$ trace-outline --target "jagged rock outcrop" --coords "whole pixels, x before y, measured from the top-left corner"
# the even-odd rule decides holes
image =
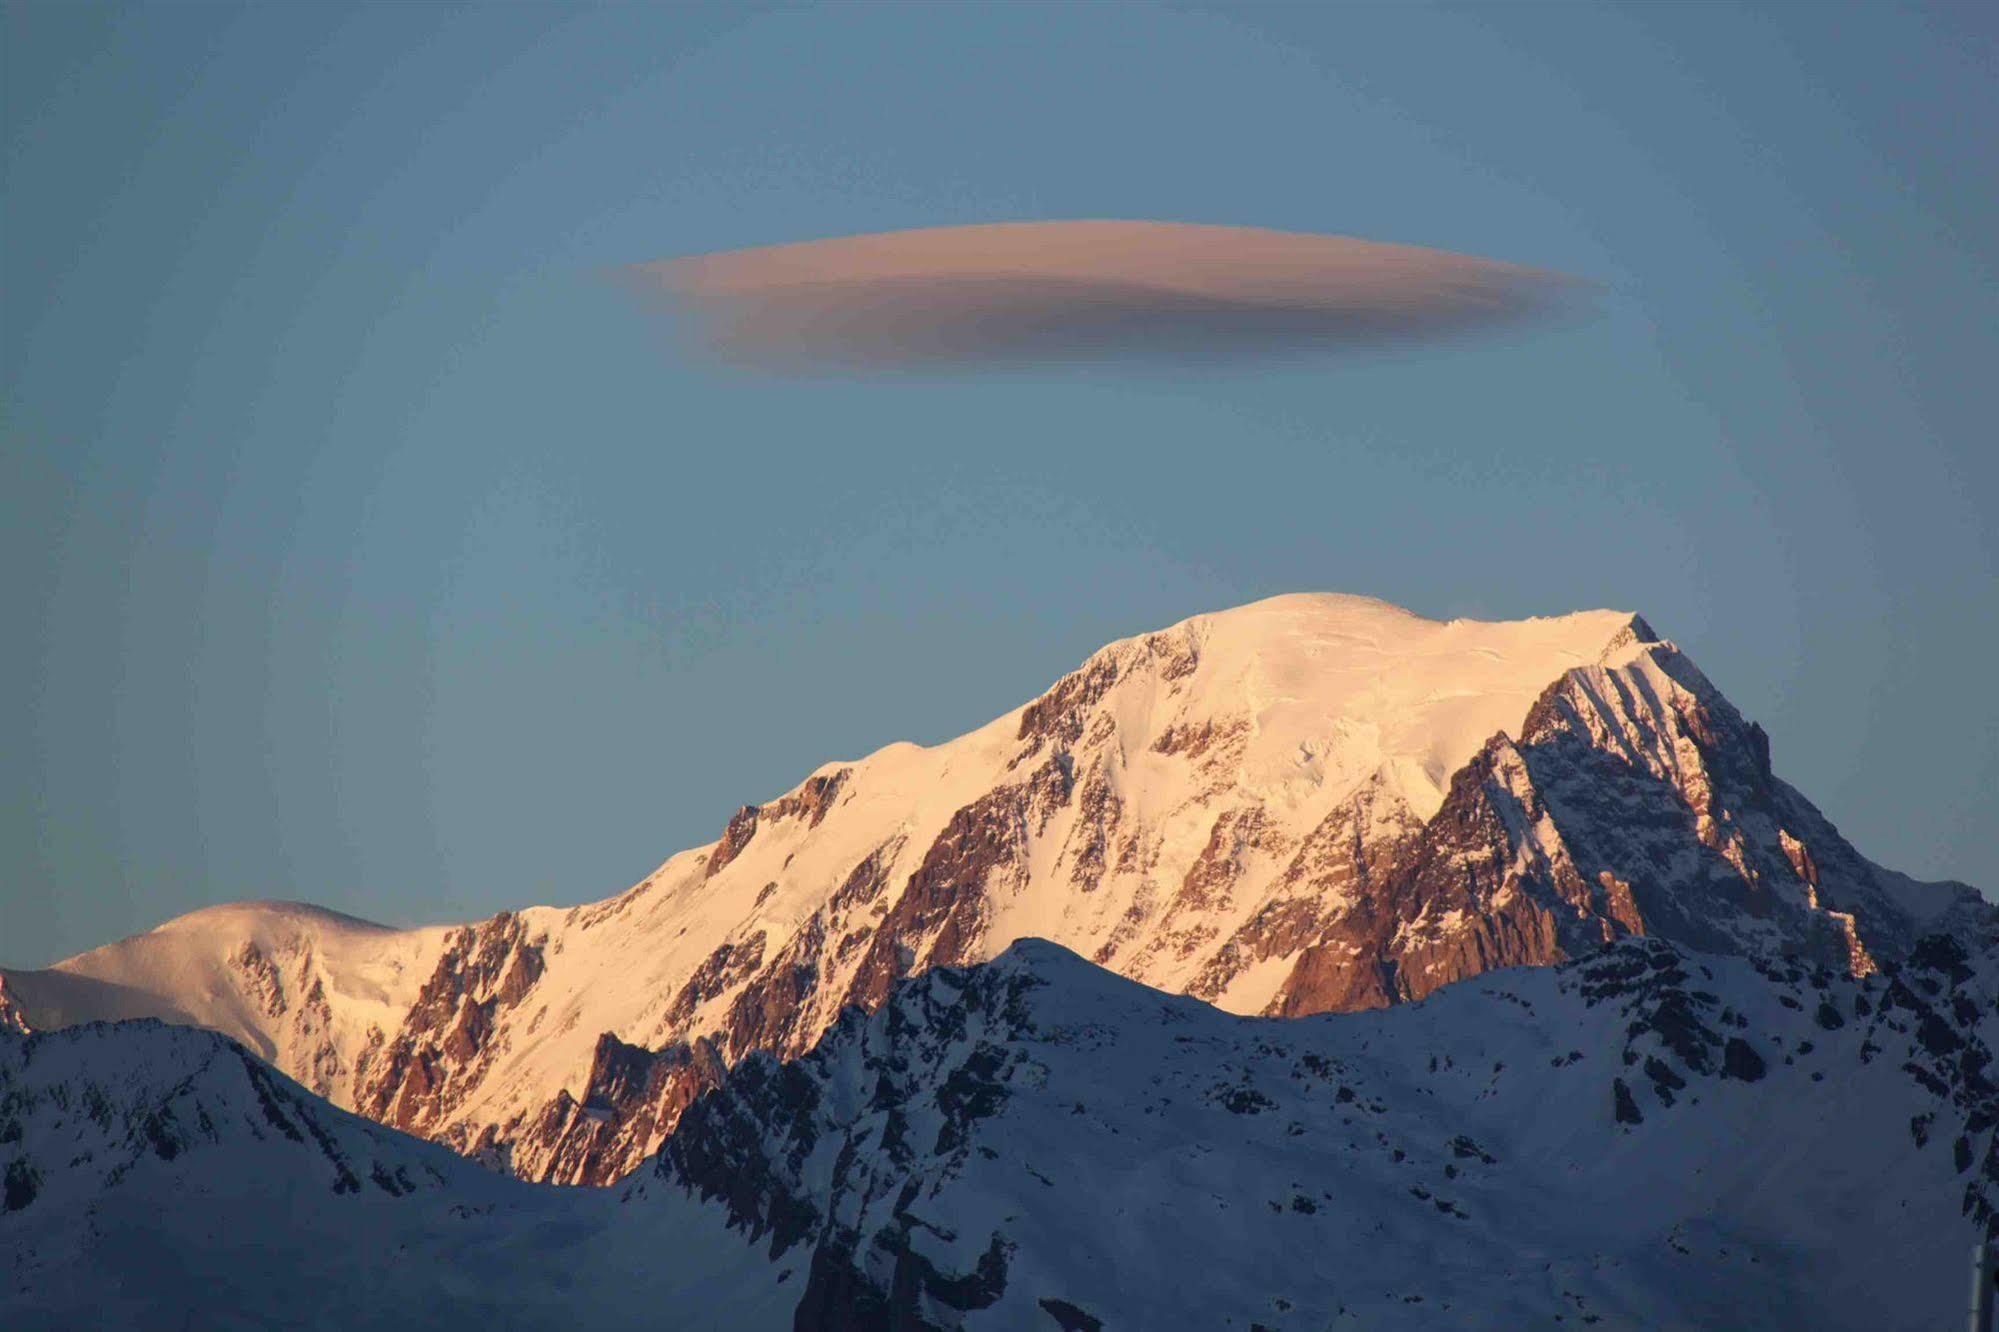
[[[430,978],[423,986],[398,1031],[381,1052],[367,1051],[357,1065],[355,1104],[362,1114],[407,1131],[442,1137],[453,1146],[466,1147],[466,1126],[458,1123],[455,1134],[439,1133],[458,1106],[511,1044],[513,1029],[508,1020],[543,975],[545,939],[516,914],[504,911],[487,922],[452,932]]]
[[[1917,930],[1941,920],[1974,918],[1988,911],[1968,891],[1948,885],[1915,885],[1866,861],[1798,793],[1773,775],[1767,735],[1740,715],[1684,655],[1636,619],[1596,665],[1568,670],[1535,701],[1515,737],[1497,733],[1462,770],[1401,867],[1363,909],[1335,919],[1303,953],[1270,1011],[1292,1015],[1421,997],[1452,981],[1500,966],[1549,963],[1585,954],[1626,935],[1658,935],[1707,951],[1797,957],[1860,975],[1907,951]]]
[[[626,1044],[608,1032],[600,1036],[580,1101],[562,1090],[536,1116],[525,1122],[486,1129],[469,1154],[526,1178],[565,1184],[589,1184],[610,1181],[659,1148],[687,1106],[703,1092],[720,1085],[727,1067],[714,1043],[706,1038],[656,1051]]]

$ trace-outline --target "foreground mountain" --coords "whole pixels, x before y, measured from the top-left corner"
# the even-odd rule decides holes
[[[1241,1012],[1292,1016],[1399,1004],[1494,967],[1556,963],[1638,934],[1717,953],[1785,958],[1859,977],[1903,957],[1925,931],[1971,929],[1991,911],[1963,884],[1920,884],[1871,864],[1772,769],[1768,742],[1676,648],[1634,615],[1605,611],[1515,623],[1433,622],[1364,598],[1295,595],[1205,617],[1106,647],[1040,697],[963,738],[932,748],[896,744],[856,763],[826,766],[780,800],[740,809],[715,844],[678,854],[626,894],[586,907],[511,912],[462,928],[389,931],[308,908],[257,903],[200,912],[43,972],[0,974],[0,1021],[35,1030],[93,1018],[153,1015],[229,1033],[334,1102],[540,1180],[603,1182],[622,1176],[655,1149],[693,1098],[753,1050],[792,1057],[811,1047],[846,1005],[879,1006],[899,977],[993,957],[1016,938],[1046,936],[1123,975]]]
[[[1522,1327],[1566,1319],[1619,1327],[1938,1327],[1958,1311],[1966,1256],[1999,1202],[1999,1090],[1988,1079],[1999,967],[1938,937],[1893,975],[1854,980],[1830,971],[1692,955],[1660,940],[1633,940],[1563,968],[1504,971],[1388,1012],[1283,1023],[1234,1017],[1132,985],[1039,941],[1019,944],[991,965],[927,973],[869,1019],[850,1013],[813,1054],[788,1066],[756,1055],[684,1117],[641,1188],[690,1183],[774,1246],[814,1244],[802,1326],[892,1326],[908,1316],[944,1326],[1182,1327]]]
[[[1496,972],[1386,1011],[1285,1021],[1235,1016],[1116,977],[1051,944],[1022,941],[991,962],[900,981],[873,1015],[850,1009],[801,1060],[752,1055],[688,1110],[661,1152],[619,1189],[563,1190],[505,1179],[323,1105],[211,1034],[136,1024],[0,1039],[0,1253],[0,1325],[26,1329],[112,1322],[137,1329],[219,1326],[739,1327],[753,1329],[1266,1327],[1938,1328],[1959,1317],[1966,1254],[1999,1203],[1998,1092],[1987,1076],[1999,1019],[1999,948],[1932,937],[1870,975],[1691,953],[1661,940],[1629,939],[1578,963]]]
[[[0,1035],[0,1326],[16,1332],[103,1328],[174,1332],[189,1328],[436,1329],[660,1326],[662,1311],[685,1305],[698,1312],[672,1326],[727,1326],[739,1309],[752,1327],[790,1326],[786,1271],[731,1233],[720,1210],[689,1197],[660,1199],[641,1226],[627,1227],[610,1191],[549,1188],[505,1179],[443,1149],[336,1109],[216,1034],[133,1021],[33,1035]]]

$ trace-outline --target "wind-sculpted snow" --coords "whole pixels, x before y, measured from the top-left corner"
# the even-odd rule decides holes
[[[855,762],[828,765],[782,798],[738,809],[714,844],[678,854],[625,894],[584,907],[526,909],[461,927],[397,932],[282,903],[211,909],[41,972],[0,975],[0,1024],[42,1028],[93,1018],[154,1015],[223,1030],[331,1100],[532,1179],[601,1184],[627,1174],[656,1149],[692,1100],[751,1052],[802,1055],[852,1005],[878,1007],[901,978],[992,958],[1020,937],[1047,937],[1124,976],[1239,1012],[1291,1016],[1401,1004],[1492,968],[1560,963],[1629,936],[1663,937],[1704,951],[1789,958],[1859,976],[1902,957],[1926,931],[1976,931],[1993,911],[1963,884],[1919,884],[1869,863],[1774,770],[1768,741],[1679,650],[1636,616],[1607,610],[1514,623],[1434,622],[1367,598],[1293,595],[1111,643],[1030,703],[961,738],[930,748],[896,744]]]
[[[1937,1328],[1957,1317],[1964,1256],[1999,1204],[1991,1050],[1999,1031],[1999,940],[1930,936],[1874,973],[1694,953],[1658,939],[1627,939],[1577,963],[1494,972],[1385,1011],[1288,1020],[1240,1017],[1121,979],[1048,942],[1021,941],[994,961],[901,981],[873,1014],[850,1009],[804,1058],[748,1057],[691,1106],[655,1160],[616,1190],[559,1189],[510,1181],[332,1109],[267,1073],[298,1139],[263,1126],[255,1064],[215,1037],[138,1025],[0,1042],[0,1166],[34,1163],[35,1194],[0,1213],[0,1246],[18,1254],[0,1309],[6,1327],[64,1326],[103,1306],[137,1330],[201,1325],[786,1328],[798,1329],[1518,1327],[1570,1323],[1607,1329],[1736,1327]],[[92,1127],[87,1160],[71,1139],[105,1070],[135,1066],[106,1131]],[[166,1155],[149,1147],[147,1123],[161,1104],[198,1129]],[[332,1138],[359,1187],[345,1189],[306,1121]],[[377,1168],[411,1175],[412,1190],[369,1182]]]

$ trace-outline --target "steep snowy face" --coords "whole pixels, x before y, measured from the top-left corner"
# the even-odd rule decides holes
[[[1860,975],[1903,953],[1921,930],[1971,921],[1988,910],[1962,885],[1920,885],[1872,866],[1771,770],[1768,743],[1675,647],[1632,614],[1604,611],[1513,623],[1433,622],[1365,597],[1279,597],[1108,645],[1031,703],[945,745],[893,745],[854,763],[827,765],[778,801],[741,807],[715,844],[679,854],[622,896],[565,911],[541,907],[450,930],[389,932],[264,905],[200,914],[45,972],[0,976],[0,1019],[37,1027],[69,1020],[58,1000],[86,977],[119,1005],[84,1017],[152,1013],[227,1030],[340,1103],[533,1178],[600,1183],[629,1170],[658,1145],[690,1101],[750,1051],[804,1052],[850,1003],[875,1008],[902,976],[991,958],[1019,937],[1047,937],[1127,977],[1240,1012],[1295,1015],[1397,1004],[1493,967],[1556,963],[1639,933],[1718,951],[1798,956]]]

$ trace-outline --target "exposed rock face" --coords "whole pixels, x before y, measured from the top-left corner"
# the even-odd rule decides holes
[[[455,930],[398,1032],[382,1053],[368,1057],[356,1071],[356,1106],[363,1114],[406,1131],[442,1137],[454,1146],[468,1146],[462,1124],[456,1136],[438,1133],[471,1087],[476,1086],[510,1042],[512,1031],[507,1019],[539,980],[545,967],[541,938],[530,939],[523,918],[505,911],[482,924]]]
[[[0,1032],[24,1034],[32,1030],[25,1007],[17,1001],[9,991],[6,977],[0,974]]]
[[[710,877],[726,868],[744,849],[755,834],[761,815],[760,808],[751,804],[740,808],[725,827],[724,833],[707,859],[704,875]]]
[[[602,1183],[619,1177],[633,1160],[643,1159],[656,1150],[689,1104],[704,1091],[719,1085],[726,1069],[718,1049],[707,1039],[654,1051],[626,1044],[607,1032],[600,1037],[580,1103],[563,1090],[532,1121],[510,1126],[506,1134],[493,1127],[471,1153],[476,1157],[497,1158],[509,1171],[528,1178],[568,1184]]]
[[[974,960],[986,939],[996,896],[1023,887],[1029,846],[1071,794],[1070,766],[1060,754],[1038,765],[1025,781],[1002,787],[959,809],[933,843],[874,933],[848,990],[848,1000],[868,1008],[879,1004],[894,981],[919,968]]]
[[[873,1009],[906,977],[991,957],[1021,936],[1049,937],[1124,975],[1237,1012],[1292,1016],[1394,1005],[1496,967],[1561,963],[1637,934],[1722,953],[1786,957],[1862,977],[1903,957],[1925,931],[1969,927],[1991,911],[1965,886],[1918,884],[1868,863],[1772,769],[1768,742],[1677,649],[1635,616],[1604,611],[1514,624],[1436,623],[1357,598],[1293,596],[1110,644],[1031,703],[960,739],[927,750],[904,744],[815,774],[784,798],[739,809],[714,845],[681,853],[620,897],[565,911],[540,907],[455,930],[368,934],[231,922],[208,936],[215,982],[183,992],[121,959],[153,935],[6,981],[16,1021],[34,1025],[142,1011],[218,1026],[337,1101],[536,1178],[603,1183],[637,1166],[716,1071],[757,1051],[801,1055],[853,1004]],[[120,996],[83,1003],[63,990],[85,979]]]
[[[849,770],[843,769],[831,773],[815,775],[790,795],[767,806],[745,805],[730,819],[722,837],[708,857],[705,866],[705,875],[711,877],[726,868],[745,848],[763,823],[795,818],[803,819],[807,828],[816,827],[832,806]]]
[[[1396,889],[1406,878],[1422,843],[1423,824],[1378,780],[1371,780],[1328,814],[1304,839],[1266,902],[1217,954],[1190,993],[1212,999],[1249,966],[1274,961],[1292,960],[1289,981],[1265,1010],[1288,1014],[1372,1008],[1397,999],[1381,952],[1395,920]]]
[[[1804,799],[1772,774],[1767,736],[1730,705],[1683,655],[1636,620],[1621,661],[1568,671],[1542,694],[1523,721],[1519,740],[1498,734],[1453,778],[1449,794],[1367,910],[1336,919],[1300,958],[1271,1011],[1292,1015],[1421,997],[1454,980],[1499,966],[1544,964],[1587,953],[1628,934],[1660,935],[1709,952],[1795,956],[1862,976],[1908,948],[1914,931],[1948,894],[1911,908],[1906,881],[1866,862]],[[1980,905],[1960,891],[1956,911],[1980,914]]]
[[[327,994],[323,969],[316,965],[311,936],[299,935],[287,940],[275,957],[265,952],[255,940],[245,939],[229,958],[230,967],[240,978],[240,989],[263,1016],[265,1029],[277,1033],[280,1045],[293,1052],[286,1071],[318,1095],[329,1097],[352,1070],[335,1037],[336,1022]]]

